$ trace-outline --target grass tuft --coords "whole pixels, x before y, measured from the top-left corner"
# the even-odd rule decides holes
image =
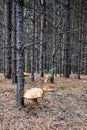
[[[61,82],[58,86],[59,89],[64,89],[65,87],[66,86],[62,83]]]

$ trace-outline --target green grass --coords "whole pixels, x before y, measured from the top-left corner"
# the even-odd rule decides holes
[[[46,69],[44,69],[43,72],[44,74],[48,74],[48,70]]]
[[[52,74],[54,72],[55,73],[56,72],[56,68],[52,68],[49,70],[49,74]]]
[[[73,84],[72,87],[73,88],[77,88],[79,86],[77,84]]]
[[[66,86],[62,83],[61,82],[58,86],[59,89],[64,89],[65,87]]]
[[[58,94],[58,96],[60,99],[64,99],[65,95],[63,94]]]

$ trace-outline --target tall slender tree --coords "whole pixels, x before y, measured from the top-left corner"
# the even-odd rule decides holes
[[[5,37],[6,35],[5,42],[5,47],[4,45],[5,52],[4,50],[5,54],[5,60],[4,58],[5,62],[5,65],[4,63],[5,67],[5,72],[4,70],[5,74],[4,72],[6,78],[9,78],[10,80],[11,76],[11,8],[12,10],[11,6],[12,7],[11,3],[12,5],[11,0],[5,0]]]
[[[12,83],[16,83],[17,82],[16,79],[17,81],[16,76],[16,1],[14,0],[12,2]]]
[[[40,19],[41,17],[40,26],[41,26],[40,31],[40,62],[39,66],[40,72],[40,76],[43,77],[44,76],[43,73],[43,53],[44,39],[44,29],[45,15],[45,8],[44,10],[45,6],[45,0],[41,0],[40,2],[41,8],[41,15]]]
[[[56,2],[57,1],[53,0],[53,46],[52,59],[52,69],[53,67],[52,75],[51,82],[54,83],[54,71],[55,63],[54,59],[55,59],[56,45]]]
[[[64,70],[63,75],[67,78],[69,78],[71,70],[71,58],[70,55],[71,57],[70,51],[70,47],[71,49],[70,44],[70,25],[71,27],[70,18],[70,10],[71,0],[66,0],[65,3],[65,26],[64,39]]]
[[[23,61],[23,0],[17,0],[16,3],[16,43],[17,41],[16,45],[17,59],[17,84],[16,99],[16,103],[17,107],[23,106],[24,104],[23,94],[24,90],[24,78],[23,71],[24,67],[22,66],[24,66]]]
[[[35,46],[34,48],[35,42],[35,0],[32,0],[32,12],[31,19],[32,33],[32,39],[31,52],[31,73],[33,83],[34,81],[34,65],[35,61],[34,63],[35,57],[34,56],[34,52],[35,48],[34,50]]]
[[[82,0],[79,0],[79,30],[78,43],[78,72],[77,70],[78,75],[78,79],[80,79],[81,67],[81,59],[82,61],[81,56],[81,50],[82,36]]]

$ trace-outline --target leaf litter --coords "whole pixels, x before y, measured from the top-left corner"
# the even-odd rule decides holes
[[[15,107],[16,84],[14,85],[12,85],[11,80],[5,79],[0,73],[0,130],[87,130],[87,75],[82,75],[80,80],[79,80],[74,76],[73,75],[68,79],[67,79],[63,77],[55,77],[55,82],[53,85],[54,91],[45,93],[45,97],[42,99],[38,99],[39,105],[38,107],[34,106],[31,101],[32,100],[24,99],[25,105],[26,106],[20,109],[20,110]],[[37,78],[33,84],[30,79],[26,79],[25,84],[25,89],[27,89],[31,88],[35,86],[38,87],[42,87],[45,83],[44,84],[44,79]],[[65,87],[63,89],[59,88],[58,87],[59,84],[64,84]]]

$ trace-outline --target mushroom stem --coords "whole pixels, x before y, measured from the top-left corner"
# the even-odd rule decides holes
[[[36,106],[38,106],[38,102],[37,97],[36,99],[32,99],[32,103]]]

